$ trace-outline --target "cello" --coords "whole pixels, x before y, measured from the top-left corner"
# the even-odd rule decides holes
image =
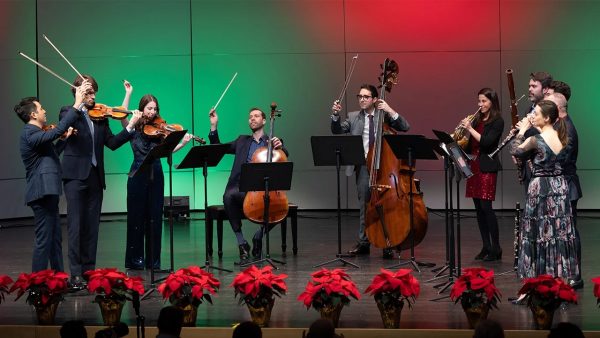
[[[282,149],[274,149],[272,144],[274,125],[275,116],[281,116],[281,114],[275,114],[278,112],[276,103],[271,103],[270,126],[267,147],[260,147],[253,153],[251,163],[266,162],[287,162],[287,157],[285,153]],[[243,206],[243,212],[247,219],[255,223],[264,224],[264,211],[265,205],[264,201],[265,191],[248,191],[244,199]],[[268,224],[274,224],[279,223],[287,216],[289,208],[288,201],[285,191],[269,191],[269,207]]]
[[[389,145],[382,138],[383,134],[395,134],[399,133],[384,122],[385,112],[381,110],[376,110],[377,120],[375,141],[369,150],[367,157],[367,168],[369,172],[369,179],[370,197],[366,207],[365,215],[366,233],[370,243],[379,248],[389,248],[408,249],[411,244],[411,237],[414,237],[414,245],[420,243],[424,237],[427,230],[428,220],[427,211],[421,194],[411,177],[411,171],[415,171],[414,166],[411,168],[406,160],[397,159]],[[382,66],[380,99],[385,100],[385,91],[390,92],[392,85],[397,83],[398,64],[393,60],[386,59]],[[412,211],[410,196],[412,190]],[[413,225],[411,230],[411,216],[413,220]]]

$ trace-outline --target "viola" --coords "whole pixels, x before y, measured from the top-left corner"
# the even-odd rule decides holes
[[[142,130],[143,134],[151,138],[166,138],[171,132],[184,130],[183,126],[179,124],[168,124],[161,116],[156,116],[153,120],[148,123],[144,124]],[[206,142],[203,138],[192,135],[192,138],[201,144],[205,144]]]
[[[411,171],[415,171],[414,166],[410,167],[406,160],[397,159],[392,150],[382,137],[383,134],[396,134],[397,132],[384,121],[384,111],[376,111],[379,116],[377,123],[376,139],[374,144],[369,150],[366,161],[370,176],[370,198],[367,204],[365,215],[366,233],[369,240],[373,245],[379,248],[388,248],[397,247],[404,250],[410,246],[412,236],[416,246],[424,237],[427,230],[428,220],[427,212],[422,195],[415,184],[415,180],[411,180]],[[380,99],[384,100],[385,92],[391,92],[391,86],[397,82],[398,65],[395,61],[386,59],[383,66],[383,72],[381,76],[381,90]],[[412,207],[409,199],[412,190],[413,200]],[[410,218],[411,214],[413,218],[413,228],[411,229]]]
[[[287,162],[287,157],[284,151],[280,149],[274,149],[272,145],[274,122],[277,110],[277,105],[272,102],[271,107],[270,126],[268,147],[259,147],[253,154],[251,161],[252,163],[273,162]],[[265,191],[248,191],[244,199],[243,206],[243,212],[247,219],[255,223],[264,224],[264,219],[265,205],[264,201]],[[273,224],[281,222],[287,216],[289,208],[288,200],[285,191],[269,191],[269,208],[268,223]]]
[[[107,118],[111,118],[119,120],[122,120],[132,113],[123,107],[110,107],[106,105],[99,103],[95,103],[94,107],[88,110],[88,114],[91,120],[103,120]]]
[[[43,131],[48,131],[56,128],[57,126],[54,124],[47,124],[49,125],[44,125],[42,128]],[[69,131],[65,131],[60,137],[61,140],[65,140],[67,138],[68,132]],[[78,130],[74,128],[72,131],[73,136],[74,135],[77,135]]]

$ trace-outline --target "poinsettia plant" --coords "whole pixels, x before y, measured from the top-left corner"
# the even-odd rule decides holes
[[[534,278],[528,278],[524,280],[524,284],[519,291],[519,294],[524,295],[528,305],[533,306],[547,307],[549,306],[558,307],[562,302],[573,303],[577,303],[577,294],[571,286],[563,281],[561,278],[556,278],[550,275],[545,274]]]
[[[411,273],[411,269],[400,269],[395,272],[382,268],[381,273],[375,276],[372,282],[364,292],[374,296],[375,300],[380,303],[385,307],[403,307],[405,300],[408,304],[410,308],[420,293],[420,285],[418,281]]]
[[[593,278],[592,281],[594,284],[593,293],[594,295],[597,299],[597,305],[600,306],[600,276]]]
[[[262,268],[253,265],[236,275],[231,285],[235,291],[235,296],[239,298],[239,305],[245,303],[255,308],[264,307],[273,301],[274,296],[280,297],[287,292],[287,286],[284,280],[288,276],[285,274],[273,274],[273,267],[268,265]]]
[[[28,291],[29,295],[26,299],[27,303],[34,306],[42,306],[52,302],[62,301],[64,299],[63,295],[67,290],[67,279],[69,278],[68,274],[50,269],[34,272],[29,274],[25,273],[20,274],[17,280],[12,286],[9,291],[11,293],[18,290],[17,296],[15,300],[17,300]]]
[[[344,270],[340,269],[329,270],[324,268],[311,274],[311,279],[307,284],[305,290],[299,295],[298,300],[303,302],[308,310],[311,306],[317,310],[321,310],[324,306],[336,306],[341,303],[344,306],[350,304],[350,296],[356,300],[360,299],[360,294],[355,284]]]
[[[0,305],[5,298],[5,295],[9,293],[9,287],[12,282],[13,284],[13,281],[9,276],[5,275],[0,275]]]
[[[488,270],[484,268],[464,268],[461,276],[456,279],[450,293],[450,298],[456,302],[457,304],[459,300],[464,309],[469,308],[478,307],[487,303],[492,308],[497,308],[497,303],[500,299],[500,291],[496,288],[494,280],[494,272],[492,269]]]
[[[140,277],[131,277],[115,268],[99,268],[99,269],[87,271],[83,274],[88,277],[88,283],[87,287],[89,292],[98,294],[96,297],[96,301],[103,299],[111,299],[123,303],[132,299],[133,292],[136,292],[140,294],[144,294],[143,279]]]
[[[220,286],[220,282],[215,278],[213,274],[206,271],[197,266],[190,266],[187,268],[178,269],[175,273],[171,273],[163,283],[158,286],[158,290],[162,295],[164,299],[169,299],[171,304],[183,307],[188,305],[199,306],[204,300],[212,304],[211,295],[216,293]]]

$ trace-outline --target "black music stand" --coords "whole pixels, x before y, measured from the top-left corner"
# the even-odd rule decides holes
[[[209,257],[209,236],[207,223],[209,218],[205,215],[208,211],[207,197],[207,176],[208,174],[207,167],[216,167],[231,146],[228,144],[215,144],[211,145],[197,146],[190,149],[188,153],[182,161],[177,167],[177,169],[199,168],[203,168],[204,188],[204,199],[205,221],[205,248],[206,252],[205,257],[205,265],[201,267],[209,272],[212,269],[229,272],[233,271],[224,268],[212,266]]]
[[[264,197],[263,232],[263,238],[266,238],[266,256],[261,250],[261,259],[254,261],[250,261],[239,266],[246,266],[252,264],[257,264],[265,262],[271,265],[273,268],[278,269],[274,263],[285,264],[285,262],[270,258],[269,225],[269,209],[270,203],[269,192],[276,190],[290,190],[293,168],[293,162],[268,162],[264,163],[246,163],[242,164],[241,171],[239,192],[258,191],[264,191]]]
[[[341,252],[341,214],[340,181],[340,167],[343,165],[364,165],[365,161],[363,143],[361,136],[311,136],[311,142],[314,166],[336,166],[337,182],[337,208],[338,252],[335,259],[318,264],[312,267],[317,267],[336,262],[340,262],[344,265],[350,265],[359,269],[359,266],[342,258],[345,257],[352,257],[352,255],[343,255]]]
[[[421,135],[383,135],[394,154],[399,159],[407,159],[409,167],[409,203],[410,219],[411,255],[410,259],[387,268],[393,268],[405,265],[411,265],[416,272],[420,272],[419,266],[431,267],[435,266],[435,263],[424,262],[420,262],[415,259],[414,248],[414,211],[413,190],[414,160],[418,159],[429,160],[437,160],[437,157],[433,150],[431,140]]]
[[[439,278],[448,277],[448,281],[434,286],[434,288],[439,288],[438,294],[440,294],[454,284],[454,278],[460,275],[461,262],[460,254],[461,250],[460,241],[460,195],[459,184],[462,177],[467,178],[471,177],[473,174],[468,164],[468,156],[450,135],[443,131],[436,130],[432,130],[440,142],[436,150],[440,156],[444,156],[445,166],[445,196],[446,200],[445,204],[446,232],[446,251],[448,275],[440,276],[442,270],[433,278],[427,281],[432,281]],[[452,180],[456,178],[456,190],[457,206],[456,213],[457,217],[456,224],[456,237],[454,229],[454,212],[452,190]],[[431,301],[438,301],[449,297],[444,295],[444,297],[432,299]]]
[[[142,163],[137,169],[130,172],[128,177],[134,177],[150,169],[149,177],[151,187],[154,182],[154,173],[153,164],[156,159],[165,158],[171,158],[174,149],[187,132],[186,130],[171,132],[162,142],[151,149],[144,159]],[[151,282],[150,287],[141,299],[144,299],[149,296],[152,292],[156,290],[155,285],[159,280],[154,279],[155,272],[153,259],[154,257],[154,221],[152,217],[150,217],[150,255],[151,262],[150,266]],[[173,235],[172,214],[170,214],[170,243],[171,273],[173,270]],[[151,202],[153,198],[151,188],[149,191],[149,199]],[[172,185],[171,178],[170,176],[169,182],[170,186]],[[159,271],[163,273],[168,271]]]

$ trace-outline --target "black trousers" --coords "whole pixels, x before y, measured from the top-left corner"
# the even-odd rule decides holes
[[[246,193],[239,191],[239,187],[228,187],[223,196],[223,200],[224,208],[229,220],[232,229],[234,233],[242,233],[242,219],[244,218],[243,209],[243,204]],[[254,234],[253,238],[258,240],[262,239],[262,226]],[[242,236],[242,240],[238,239],[238,245],[244,244],[246,241]],[[268,231],[269,231],[277,224],[270,224]]]
[[[492,201],[488,200],[473,198],[475,207],[478,225],[483,244],[483,248],[492,253],[497,253],[500,251],[499,232],[497,218],[492,207]]]
[[[89,175],[85,180],[64,180],[64,190],[67,202],[68,253],[70,273],[73,276],[81,276],[87,271],[95,269],[100,216],[103,196],[103,190],[100,180],[98,170],[93,166]]]
[[[35,233],[32,262],[32,272],[44,270],[48,268],[49,261],[51,269],[58,271],[64,271],[62,248],[62,234],[59,216],[59,195],[47,195],[42,198],[28,204],[32,209],[34,213],[35,229]]]
[[[149,268],[151,263],[154,269],[160,268],[160,261],[163,217],[164,195],[164,176],[159,160],[153,164],[153,182],[150,181],[150,170],[139,173],[135,176],[128,179],[127,186],[127,234],[125,260],[125,266],[129,268],[142,268],[144,265]],[[150,260],[151,244],[153,245],[152,249],[153,257]]]

